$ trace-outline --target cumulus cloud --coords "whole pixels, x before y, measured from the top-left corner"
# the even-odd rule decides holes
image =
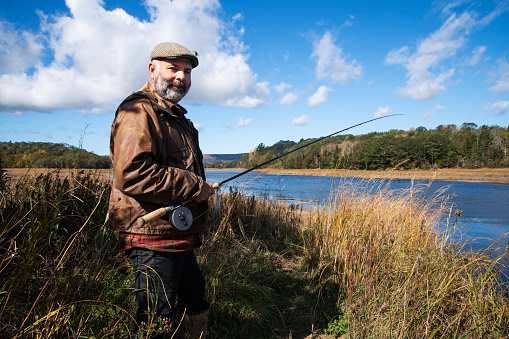
[[[505,114],[509,108],[509,101],[500,101],[493,104],[488,103],[485,108],[494,112],[494,114],[499,115]]]
[[[29,32],[21,31],[17,31],[7,23],[0,22],[0,46],[3,46],[0,50],[0,73],[9,72],[16,73],[36,66],[39,62],[43,48],[40,37],[37,36]]]
[[[289,106],[293,105],[297,102],[298,98],[298,95],[292,92],[288,93],[286,93],[283,97],[280,102],[280,104],[285,105],[289,105]]]
[[[389,115],[392,111],[391,110],[388,106],[384,107],[379,106],[377,110],[374,115],[375,118],[381,117]]]
[[[498,66],[496,72],[493,73],[492,76],[498,77],[495,85],[489,88],[489,90],[498,95],[503,94],[509,92],[509,63],[504,59],[498,59]]]
[[[249,56],[241,38],[242,31],[234,27],[235,21],[242,20],[240,15],[235,16],[233,22],[226,22],[219,18],[219,0],[145,0],[145,6],[150,16],[150,20],[140,20],[121,9],[105,10],[103,0],[67,0],[69,13],[61,13],[51,17],[41,16],[41,31],[33,33],[11,29],[5,22],[0,25],[0,43],[4,51],[10,51],[11,55],[0,51],[0,112],[12,113],[30,111],[47,112],[64,109],[85,110],[98,112],[114,108],[125,96],[141,87],[148,78],[147,69],[150,51],[156,43],[164,41],[176,41],[199,53],[200,66],[193,70],[193,87],[183,102],[244,107],[257,107],[271,100],[268,83],[258,81],[257,76],[247,64]]]
[[[324,85],[323,85],[318,88],[317,92],[312,95],[308,98],[308,103],[307,101],[308,106],[314,107],[319,105],[323,103],[327,100],[328,94],[328,93],[332,91],[332,89]]]
[[[302,116],[295,118],[292,121],[292,125],[295,126],[305,126],[309,124],[310,123],[310,119],[305,115],[302,115]]]
[[[252,118],[243,119],[245,118],[241,117],[240,117],[237,123],[237,127],[245,127],[251,125],[251,124],[253,120]]]
[[[292,87],[291,85],[284,82],[279,83],[281,84],[275,85],[274,84],[274,88],[277,92],[282,94],[283,93],[288,89]]]
[[[315,71],[317,79],[328,79],[335,83],[340,83],[344,85],[348,84],[352,80],[359,80],[362,76],[362,65],[355,59],[349,61],[349,55],[345,55],[342,48],[340,46],[336,46],[332,34],[328,31],[321,37],[313,42],[313,51],[311,56],[316,59],[316,67]]]

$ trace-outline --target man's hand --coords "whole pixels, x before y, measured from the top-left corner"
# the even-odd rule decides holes
[[[211,184],[207,182],[204,182],[202,186],[202,188],[198,196],[195,197],[194,200],[195,201],[199,203],[204,201],[208,199],[211,196],[215,194],[215,191]]]

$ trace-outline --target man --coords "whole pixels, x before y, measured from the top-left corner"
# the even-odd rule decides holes
[[[118,107],[111,129],[110,151],[114,175],[109,210],[111,227],[118,232],[120,249],[132,260],[135,280],[137,319],[140,335],[152,334],[152,338],[163,338],[174,330],[182,316],[176,317],[175,308],[183,313],[183,338],[205,338],[209,304],[203,300],[205,292],[205,282],[195,257],[194,249],[200,247],[202,235],[208,228],[208,198],[215,193],[212,185],[206,182],[201,153],[198,142],[198,132],[185,116],[186,110],[177,103],[185,96],[191,85],[191,70],[199,65],[197,56],[186,48],[176,43],[165,42],[154,46],[148,68],[150,79],[140,90],[126,98]],[[179,231],[170,224],[169,214],[138,224],[139,218],[159,208],[185,203],[194,216],[191,226],[187,231]]]

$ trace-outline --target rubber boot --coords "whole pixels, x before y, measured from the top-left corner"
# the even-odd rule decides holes
[[[182,332],[179,331],[180,335],[180,339],[206,339],[208,317],[209,315],[210,305],[207,301],[203,301],[201,310],[197,312],[185,314],[182,320]]]

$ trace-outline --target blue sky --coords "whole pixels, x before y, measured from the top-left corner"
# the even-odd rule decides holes
[[[1,1],[0,6],[0,141],[45,141],[79,146],[80,138],[84,148],[100,155],[108,155],[109,133],[115,109],[124,97],[140,88],[148,79],[149,54],[154,45],[163,41],[176,41],[199,53],[200,66],[193,70],[191,91],[180,103],[189,110],[188,116],[200,131],[200,140],[203,153],[240,153],[252,151],[260,143],[271,145],[280,140],[298,140],[326,135],[371,118],[391,114],[403,114],[361,126],[348,132],[359,134],[393,129],[432,128],[442,125],[469,122],[507,127],[509,123],[509,0],[495,1],[289,1],[148,0],[144,1],[55,0],[51,1]]]

